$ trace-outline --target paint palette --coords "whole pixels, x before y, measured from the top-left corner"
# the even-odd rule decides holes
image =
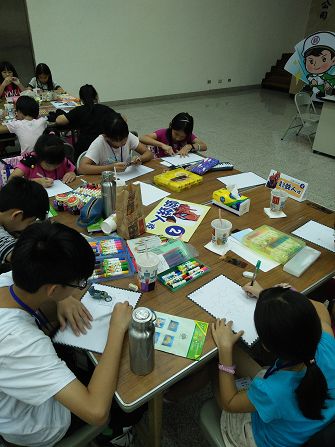
[[[95,255],[96,259],[95,267],[92,275],[90,279],[95,281],[100,280],[111,280],[134,275],[135,269],[128,250],[125,240],[119,237],[112,237],[107,236],[101,237],[92,238],[88,241]]]

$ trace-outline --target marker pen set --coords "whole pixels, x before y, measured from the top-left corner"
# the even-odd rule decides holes
[[[106,239],[108,238],[97,238],[94,240],[90,240],[89,243],[96,257],[103,255],[104,256],[114,254],[119,254],[124,252],[124,249],[122,241],[120,238]]]
[[[175,291],[201,276],[210,271],[210,268],[195,258],[192,258],[187,261],[158,275],[158,278],[161,283],[167,287],[172,291]]]
[[[118,279],[123,277],[132,276],[135,272],[134,266],[131,259],[125,240],[119,237],[112,237],[106,236],[104,237],[100,237],[92,238],[88,241],[96,257],[95,267],[92,275],[90,279],[93,280],[107,280]]]
[[[107,259],[104,259],[96,263],[95,268],[93,272],[92,279],[110,278],[114,276],[125,276],[129,274],[130,270],[130,266],[128,260],[125,258],[111,258]]]

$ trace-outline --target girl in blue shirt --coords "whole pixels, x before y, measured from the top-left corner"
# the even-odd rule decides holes
[[[323,304],[309,300],[302,294],[287,287],[279,286],[264,290],[255,282],[253,286],[249,285],[245,286],[246,292],[258,298],[254,316],[255,325],[260,341],[266,350],[273,354],[278,360],[265,372],[256,375],[248,391],[237,392],[234,379],[235,361],[240,368],[242,355],[239,349],[234,346],[244,332],[242,331],[236,334],[232,332],[232,323],[221,319],[212,325],[212,333],[219,352],[219,383],[221,404],[224,410],[221,419],[222,434],[227,446],[242,447],[300,447],[315,434],[335,419],[335,343],[329,315]]]

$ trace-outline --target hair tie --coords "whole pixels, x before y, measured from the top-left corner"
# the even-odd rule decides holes
[[[57,134],[53,131],[51,131],[50,130],[49,135],[55,135]]]
[[[310,359],[309,362],[310,365],[314,365],[316,362],[314,358],[312,359]]]

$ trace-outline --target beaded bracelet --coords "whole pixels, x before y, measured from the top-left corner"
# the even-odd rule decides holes
[[[226,366],[222,364],[218,363],[218,368],[220,371],[228,373],[234,375],[236,372],[236,365],[228,366]]]

